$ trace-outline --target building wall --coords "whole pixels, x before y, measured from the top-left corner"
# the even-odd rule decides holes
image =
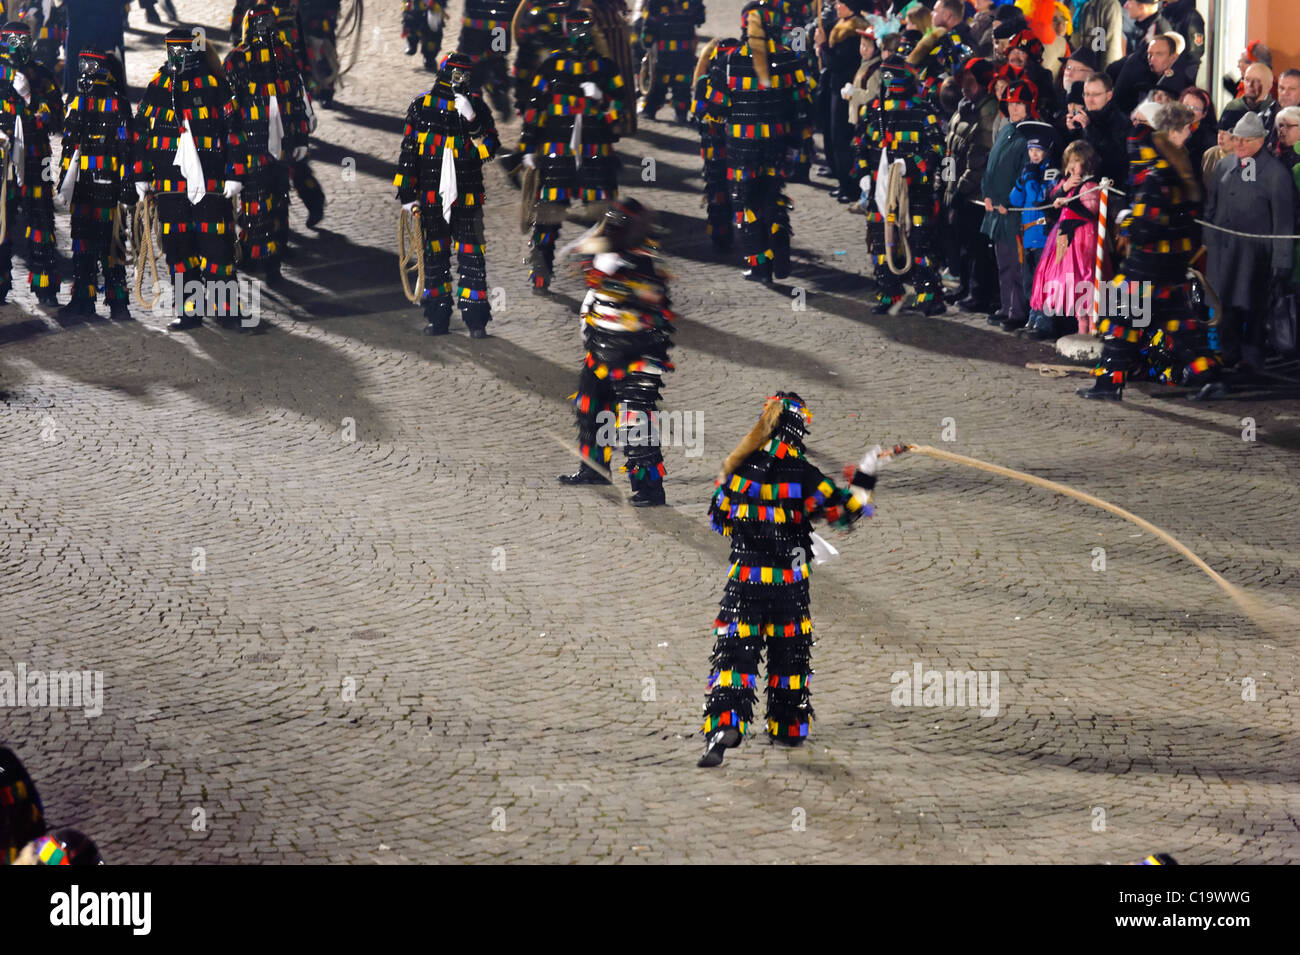
[[[1248,0],[1249,8],[1248,21],[1250,39],[1262,39],[1273,52],[1275,74],[1289,68],[1300,68],[1300,4],[1293,0]]]

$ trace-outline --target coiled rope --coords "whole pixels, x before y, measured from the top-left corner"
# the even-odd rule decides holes
[[[398,244],[399,272],[405,296],[411,304],[418,304],[421,300],[425,286],[424,241],[423,228],[419,213],[402,208],[399,212],[397,240]]]
[[[896,275],[906,275],[912,267],[913,258],[908,237],[911,222],[908,184],[901,168],[895,164],[891,164],[887,185],[885,219],[885,260],[890,271]],[[897,265],[895,261],[897,249],[902,251],[902,265]]]
[[[1291,608],[1272,607],[1226,580],[1197,555],[1170,534],[1146,520],[1116,505],[1071,487],[1030,474],[936,448],[909,444],[903,450],[1002,476],[1064,495],[1107,511],[1132,523],[1163,541],[1211,578],[1224,592],[1239,610],[1263,629],[1280,637],[1293,635],[1300,626],[1300,614]]]
[[[146,309],[152,311],[161,297],[165,288],[159,274],[156,243],[157,215],[155,201],[152,195],[146,195],[138,204],[132,234],[132,245],[136,253],[136,277],[134,290],[137,302]],[[152,287],[156,291],[152,300],[145,300],[143,293],[143,284],[147,265],[152,274]]]

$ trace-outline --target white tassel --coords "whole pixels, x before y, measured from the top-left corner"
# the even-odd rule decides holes
[[[272,159],[278,160],[282,157],[284,129],[277,96],[271,93],[268,108],[268,151]]]
[[[81,155],[79,147],[74,150],[69,167],[59,191],[60,202],[66,207],[71,204],[80,169],[80,159]]]
[[[187,183],[187,195],[191,203],[195,205],[202,201],[206,194],[206,180],[195,141],[187,123],[183,127],[174,161]]]
[[[570,143],[570,147],[575,157],[575,167],[580,168],[582,161],[582,134],[583,114],[579,111],[575,116],[573,130]]]
[[[13,167],[17,184],[21,187],[25,184],[25,171],[26,153],[23,126],[21,116],[16,116],[13,140]]]
[[[814,562],[815,566],[825,563],[839,555],[839,551],[826,540],[815,532],[811,534],[811,539]]]
[[[450,223],[453,206],[458,196],[458,187],[454,159],[454,153],[450,138],[444,147],[443,152],[439,188],[442,206],[443,215],[446,222]]]

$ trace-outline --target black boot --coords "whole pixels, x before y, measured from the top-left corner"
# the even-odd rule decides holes
[[[706,742],[706,750],[696,765],[701,768],[712,768],[720,765],[723,761],[726,749],[737,747],[741,741],[740,732],[733,727],[721,727],[709,736]]]
[[[176,331],[181,331],[196,328],[202,326],[202,319],[197,316],[187,316],[175,318],[168,326],[169,330]]]
[[[70,300],[68,304],[60,308],[57,314],[58,320],[73,321],[80,319],[98,317],[93,302],[88,298],[77,297]]]
[[[110,319],[114,321],[129,321],[133,319],[126,301],[114,301],[110,303]]]
[[[773,277],[773,271],[771,263],[764,263],[745,270],[742,273],[743,278],[748,281],[759,282],[765,284],[771,284]]]
[[[169,19],[174,22],[178,22],[179,18],[173,0],[162,0],[166,12]]]
[[[666,504],[664,489],[661,481],[643,483],[641,487],[635,491],[630,500],[633,507],[643,507],[662,506]]]
[[[1109,376],[1098,377],[1091,388],[1080,388],[1076,390],[1076,394],[1085,398],[1099,400],[1122,401],[1123,384],[1115,384]]]
[[[562,475],[558,477],[559,483],[569,486],[596,484],[609,484],[610,480],[594,468],[584,462],[576,473],[568,475]]]

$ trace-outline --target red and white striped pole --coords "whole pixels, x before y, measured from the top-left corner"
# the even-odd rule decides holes
[[[1090,334],[1096,334],[1102,298],[1103,267],[1105,243],[1107,230],[1108,198],[1108,190],[1113,181],[1103,178],[1100,184],[1099,216],[1095,257],[1094,296],[1094,307],[1090,319]]]

